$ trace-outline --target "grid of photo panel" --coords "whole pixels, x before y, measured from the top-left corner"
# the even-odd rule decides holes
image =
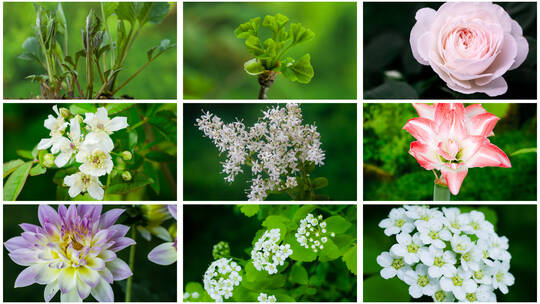
[[[301,1],[279,1],[35,2],[2,0],[2,136],[3,174],[1,303],[92,302],[184,303],[189,302],[346,302],[350,303],[441,302],[539,302],[537,261],[538,155],[537,2]]]

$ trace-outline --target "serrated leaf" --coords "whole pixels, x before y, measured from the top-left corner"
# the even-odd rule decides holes
[[[297,210],[293,217],[293,222],[297,223],[301,220],[303,219],[310,213],[318,207],[314,205],[303,205]]]
[[[24,164],[24,161],[20,159],[16,159],[5,163],[3,165],[3,179],[12,173],[19,167],[23,164]]]
[[[327,229],[329,233],[333,232],[336,234],[343,233],[351,227],[351,223],[341,216],[337,215],[327,218],[325,221],[327,225]]]
[[[292,43],[295,44],[306,42],[314,38],[315,34],[310,30],[304,27],[299,23],[292,23],[290,27],[290,31],[289,36],[293,37],[292,38]]]
[[[128,109],[133,106],[134,106],[134,103],[110,103],[106,105],[105,106],[105,107],[107,110],[109,116],[122,112]]]
[[[119,2],[117,7],[115,11],[119,19],[128,21],[132,24],[134,23],[136,19],[137,13],[134,2]]]
[[[310,58],[310,54],[305,54],[305,55],[291,65],[287,66],[287,68],[291,70],[294,74],[296,78],[296,80],[300,83],[306,84],[310,82],[314,75],[314,71],[312,65],[311,67]]]
[[[344,253],[342,259],[345,263],[348,269],[355,275],[357,275],[357,246],[356,244]]]
[[[264,72],[265,70],[264,66],[255,58],[254,58],[250,60],[249,60],[244,63],[244,69],[248,75],[258,75]]]
[[[35,176],[40,175],[46,173],[47,169],[45,167],[38,163],[29,171],[29,175],[31,176]]]
[[[246,39],[245,43],[246,47],[247,47],[249,52],[256,56],[258,56],[264,53],[264,51],[261,46],[259,37],[254,36],[250,36]]]
[[[113,14],[116,10],[117,8],[119,3],[117,2],[101,2],[102,8],[105,18],[107,18]]]
[[[123,194],[135,191],[147,185],[152,184],[154,180],[142,174],[137,174],[131,181],[127,182],[122,182],[115,184],[109,186],[106,191],[106,195],[113,194]]]
[[[149,118],[148,123],[150,124],[160,132],[166,139],[175,143],[177,142],[177,128],[176,123],[171,120],[168,119],[161,116],[155,116]]]
[[[296,239],[293,234],[289,234],[285,239],[285,243],[291,244],[291,248],[293,252],[290,256],[291,259],[297,261],[306,262],[310,262],[314,261],[317,257],[317,253],[315,253],[312,249],[301,246]]]
[[[325,187],[328,186],[328,182],[327,178],[323,177],[317,177],[319,178],[315,178],[312,182],[313,189],[320,189]]]
[[[235,33],[236,37],[242,39],[246,39],[251,36],[257,36],[261,21],[261,17],[257,17],[251,19],[247,22],[240,25],[235,29]]]
[[[241,212],[248,217],[251,217],[257,214],[259,211],[260,210],[259,205],[238,205],[240,209]]]
[[[162,22],[161,21],[165,18],[169,11],[169,3],[167,2],[153,2],[152,5],[149,16],[148,15],[147,21],[153,24],[157,24]]]
[[[332,240],[330,237],[324,245],[324,247],[321,251],[319,255],[319,259],[321,262],[325,262],[334,260],[340,257],[341,256],[341,252],[339,249]]]
[[[78,103],[71,104],[69,109],[71,113],[75,115],[78,114],[83,115],[86,113],[95,113],[97,110],[96,106],[92,104]]]
[[[303,266],[298,263],[295,263],[291,268],[291,272],[289,276],[289,281],[292,283],[296,283],[302,285],[306,285],[308,282],[308,274],[306,270]]]
[[[33,162],[26,162],[17,168],[8,178],[4,185],[3,192],[3,197],[4,201],[14,201],[19,195],[27,179],[29,173],[31,169]]]
[[[254,267],[252,261],[246,264],[244,269],[246,274],[245,279],[246,280],[242,280],[242,285],[248,289],[256,291],[263,289],[274,289],[282,287],[286,282],[286,278],[284,275],[280,274],[269,275],[266,271],[259,271]]]

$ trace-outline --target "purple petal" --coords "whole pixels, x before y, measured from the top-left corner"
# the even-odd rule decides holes
[[[77,213],[77,209],[76,205],[70,205],[67,210],[65,217],[66,218],[70,220],[72,220],[76,218],[78,214]]]
[[[92,223],[97,223],[99,220],[100,214],[101,216],[102,206],[100,205],[90,205],[84,204],[86,205],[79,205],[78,208],[78,214],[81,218],[86,217],[90,219]]]
[[[63,205],[59,205],[58,208],[58,213],[60,217],[61,219],[62,217],[62,219],[66,217],[67,212],[67,208]]]
[[[19,225],[25,232],[33,232],[37,233],[41,232],[41,227],[40,227],[36,225],[24,223]]]
[[[9,257],[17,264],[23,266],[29,266],[38,262],[39,260],[37,256],[37,255],[39,251],[32,249],[22,248],[14,251],[9,254]]]
[[[25,287],[33,284],[36,283],[36,277],[38,273],[41,268],[41,264],[35,264],[31,266],[24,269],[18,276],[15,282],[14,288],[22,287]]]
[[[108,230],[111,231],[110,238],[112,239],[122,237],[126,235],[130,228],[131,227],[124,225],[119,224],[108,227]]]
[[[101,276],[107,283],[112,284],[113,282],[113,276],[110,270],[106,268],[99,272]]]
[[[114,280],[118,281],[119,280],[123,280],[129,277],[133,274],[130,268],[127,263],[120,259],[116,259],[106,264],[107,268],[111,271]]]
[[[94,288],[92,288],[91,294],[97,301],[102,302],[113,302],[114,300],[114,296],[113,291],[110,285],[104,280],[100,280],[100,283]]]
[[[21,235],[24,239],[31,243],[35,243],[40,241],[40,238],[38,236],[39,234],[31,232],[23,232]]]
[[[104,229],[108,228],[114,224],[118,218],[118,217],[126,210],[117,208],[118,209],[113,209],[108,211],[101,216],[100,225],[101,228]]]
[[[125,237],[122,237],[115,240],[114,239],[115,244],[110,248],[108,249],[114,252],[120,251],[121,250],[131,245],[135,244],[135,242],[133,239]]]
[[[41,226],[45,226],[45,223],[49,223],[56,224],[54,225],[60,224],[60,218],[58,214],[51,206],[47,205],[40,205],[38,209],[38,216]]]
[[[168,209],[172,216],[176,219],[177,219],[177,205],[168,205]]]
[[[160,245],[154,248],[148,255],[148,259],[153,262],[160,265],[169,265],[174,263],[177,259],[177,252],[173,242],[168,242]]]
[[[12,238],[5,242],[5,244],[4,244],[6,248],[9,252],[22,248],[33,248],[33,244],[22,237],[21,236],[17,236]]]

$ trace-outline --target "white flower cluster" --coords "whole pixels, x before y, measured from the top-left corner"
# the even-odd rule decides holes
[[[234,287],[239,285],[242,280],[242,278],[240,274],[241,268],[238,264],[230,259],[222,258],[213,262],[212,262],[203,277],[204,288],[212,299],[213,299],[217,302],[223,302],[223,300],[232,297]]]
[[[255,244],[251,252],[251,257],[255,268],[260,271],[264,270],[270,274],[276,274],[278,265],[282,266],[286,260],[293,252],[289,244],[279,245],[278,244],[280,237],[280,231],[279,227],[265,232],[259,240]]]
[[[58,117],[49,115],[43,125],[50,130],[49,138],[41,139],[37,147],[38,150],[50,149],[51,154],[58,154],[53,162],[60,168],[67,164],[74,157],[75,161],[81,164],[77,173],[64,177],[64,184],[70,187],[68,192],[71,198],[85,192],[95,199],[102,200],[104,195],[104,189],[99,177],[110,173],[114,167],[110,153],[114,147],[113,140],[109,137],[113,132],[128,127],[127,117],[116,117],[109,119],[107,110],[103,107],[97,109],[97,113],[86,113],[83,121],[86,125],[87,135],[81,132],[79,117],[72,118],[69,123],[64,120],[69,114],[60,113],[55,104],[52,109]],[[65,138],[65,130],[69,126],[70,130]]]
[[[424,295],[432,297],[437,302],[457,300],[461,302],[496,302],[494,290],[498,289],[506,295],[509,286],[514,285],[514,277],[509,272],[511,255],[508,251],[508,239],[497,235],[492,224],[485,220],[483,213],[476,211],[461,213],[459,208],[442,208],[442,212],[436,208],[430,208],[423,206],[403,206],[405,207],[392,209],[388,218],[381,221],[379,225],[387,236],[396,235],[397,244],[393,245],[389,252],[384,252],[377,257],[378,264],[384,268],[379,272],[383,278],[388,279],[396,276],[409,285],[409,293],[414,299]]]
[[[224,178],[229,182],[233,182],[236,175],[243,172],[242,165],[249,165],[253,176],[252,183],[248,196],[248,200],[261,201],[265,199],[268,191],[278,191],[292,188],[297,186],[296,175],[309,162],[319,166],[323,165],[325,154],[321,147],[320,136],[315,125],[302,125],[302,116],[300,107],[296,104],[289,103],[284,107],[275,106],[263,112],[263,117],[251,127],[247,129],[243,122],[237,121],[226,124],[218,117],[208,112],[196,120],[198,126],[205,136],[211,139],[220,152],[227,152],[227,158],[223,165],[222,172],[228,175]]]
[[[328,237],[333,237],[336,235],[332,232],[329,233],[326,229],[326,222],[321,219],[323,219],[322,215],[314,216],[310,213],[305,218],[300,221],[300,225],[295,235],[296,239],[300,245],[307,249],[311,248],[315,252],[324,249],[324,244],[328,241]]]
[[[266,302],[264,303],[276,302],[276,297],[273,295],[268,296],[266,293],[260,293],[257,299],[259,303],[260,302]]]

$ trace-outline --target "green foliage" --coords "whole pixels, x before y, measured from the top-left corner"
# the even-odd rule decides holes
[[[312,40],[316,36],[311,30],[304,27],[299,23],[291,23],[288,30],[286,26],[289,21],[288,17],[278,13],[275,16],[267,15],[262,22],[262,26],[270,31],[272,38],[267,39],[262,43],[259,35],[259,31],[261,23],[261,17],[254,18],[238,26],[234,32],[237,38],[241,39],[245,39],[245,45],[247,49],[255,58],[248,61],[244,64],[244,68],[247,73],[251,75],[257,75],[267,71],[278,71],[291,81],[306,84],[310,82],[314,75],[313,67],[311,65],[310,55],[306,54],[296,61],[290,57],[285,58],[285,56],[290,49],[298,44]]]
[[[240,286],[234,287],[232,300],[239,302],[250,302],[255,301],[260,293],[275,295],[278,301],[308,301],[312,302],[325,301],[356,301],[356,295],[356,205],[313,205],[309,206],[289,205],[236,205],[242,214],[252,217],[257,223],[253,230],[241,231],[234,229],[230,232],[235,235],[242,233],[254,236],[252,241],[251,236],[242,240],[243,247],[247,247],[242,255],[234,254],[234,249],[231,245],[232,260],[240,261],[242,280]],[[265,271],[257,271],[250,256],[246,258],[244,254],[250,254],[253,245],[262,235],[265,231],[279,227],[281,237],[277,244],[289,244],[293,252],[282,266],[277,267],[278,273],[272,275]],[[300,220],[306,217],[309,212],[315,215],[323,215],[323,221],[327,221],[327,228],[329,232],[333,229],[337,229],[335,237],[329,237],[324,249],[316,252],[312,248],[307,249],[299,244],[295,236],[300,225]],[[191,297],[192,292],[196,292],[207,301],[213,301],[202,288],[200,283],[192,282],[188,280],[183,292],[188,292],[191,296],[185,301],[203,301]],[[189,208],[183,210],[187,219],[198,215]],[[206,206],[200,210],[206,215],[212,214],[212,207]],[[193,250],[191,246],[185,245],[186,254]],[[218,216],[225,217],[224,211],[220,211]],[[207,260],[203,264],[206,268],[211,261]],[[235,219],[225,218],[233,223]],[[336,281],[329,278],[342,278]],[[193,237],[188,233],[185,238]]]
[[[19,195],[23,187],[30,172],[33,162],[26,162],[16,168],[13,173],[9,176],[3,188],[3,197],[4,201],[14,201]]]
[[[167,50],[177,46],[166,39],[161,41],[160,45],[154,47],[147,51],[147,61],[123,83],[119,84],[117,80],[119,74],[122,70],[126,70],[126,61],[129,51],[144,25],[148,23],[157,24],[161,22],[169,12],[169,2],[147,2],[141,3],[122,2],[118,3],[102,3],[99,12],[90,9],[81,32],[82,44],[82,49],[74,51],[71,56],[68,45],[69,27],[61,2],[55,10],[48,10],[35,3],[36,17],[35,36],[27,38],[23,44],[23,53],[18,57],[27,60],[35,60],[46,70],[46,74],[28,76],[34,81],[39,81],[41,89],[40,98],[58,99],[67,98],[81,98],[92,99],[113,98],[117,92],[125,86],[153,61]],[[116,20],[117,35],[116,39],[112,36],[109,26]],[[81,57],[85,58],[84,68],[78,66],[78,62]],[[80,81],[84,77],[87,90],[83,91]],[[94,90],[95,79],[99,79],[99,89]],[[129,31],[126,31],[126,23],[129,23]]]

